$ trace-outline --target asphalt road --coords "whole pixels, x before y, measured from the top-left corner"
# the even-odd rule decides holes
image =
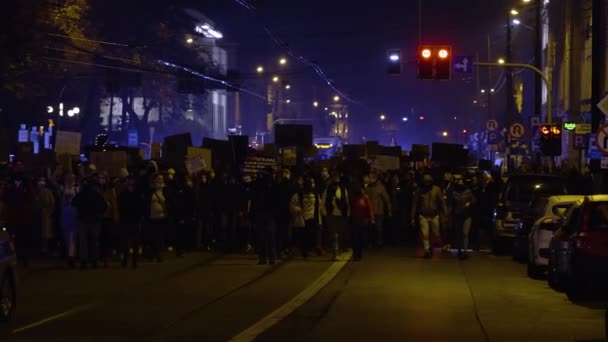
[[[270,315],[276,325],[260,324],[270,329],[257,329],[259,341],[447,341],[603,341],[605,306],[601,303],[572,303],[562,294],[549,289],[545,282],[527,279],[524,266],[503,257],[480,253],[463,262],[450,255],[439,256],[432,260],[423,260],[417,250],[405,248],[366,252],[362,262],[329,262],[327,257],[316,257],[306,262],[297,258],[271,266],[260,266],[253,255],[230,255],[192,254],[183,259],[167,258],[163,264],[146,263],[138,270],[122,269],[117,265],[104,269],[82,271],[65,269],[51,265],[34,265],[33,269],[20,273],[18,313],[13,322],[0,327],[0,341],[225,341],[262,322],[268,323],[268,315],[278,308],[296,310],[283,319]],[[320,284],[318,280],[325,277],[330,282],[302,305],[284,305]],[[328,270],[340,270],[334,278],[327,278]]]

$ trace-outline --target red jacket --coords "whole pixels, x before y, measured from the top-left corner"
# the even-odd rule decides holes
[[[371,222],[375,220],[373,209],[369,197],[366,195],[362,195],[360,196],[356,196],[351,199],[351,216],[353,223],[358,224],[366,224]]]

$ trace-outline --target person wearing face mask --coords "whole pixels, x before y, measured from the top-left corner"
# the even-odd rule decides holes
[[[157,173],[151,176],[151,190],[146,196],[144,203],[146,207],[144,214],[147,220],[146,231],[146,244],[149,249],[149,256],[158,262],[162,262],[161,251],[164,227],[167,225],[169,217],[168,201],[168,197],[163,176]]]
[[[376,174],[374,174],[364,177],[363,181],[365,194],[367,194],[372,206],[374,212],[375,218],[374,222],[375,240],[374,242],[377,247],[382,247],[384,240],[383,228],[386,217],[392,217],[392,203],[385,186],[379,179]]]
[[[456,237],[459,258],[463,260],[467,258],[466,252],[468,248],[469,240],[469,235],[471,228],[471,219],[472,209],[476,201],[473,193],[469,187],[465,183],[463,175],[456,175],[454,178],[454,185],[450,200],[451,216]]]
[[[42,251],[45,255],[49,250],[49,246],[53,238],[53,222],[52,217],[55,207],[55,201],[54,196],[47,186],[46,180],[43,176],[37,179],[37,185],[35,195],[35,209],[36,220],[40,229],[42,245]]]
[[[140,226],[143,216],[143,207],[142,209],[143,196],[137,190],[137,180],[133,177],[127,177],[126,182],[126,189],[119,194],[118,201],[118,205],[120,217],[120,228],[122,245],[121,250],[122,267],[126,268],[129,261],[129,256],[131,256],[131,264],[133,268],[137,268],[138,253],[140,246]]]
[[[447,215],[447,207],[441,189],[437,186],[433,184],[433,178],[431,174],[427,172],[423,175],[422,183],[419,189],[416,191],[412,205],[411,225],[415,225],[417,220],[420,228],[425,252],[424,258],[432,258],[432,251],[429,238],[430,230],[436,239],[440,239],[440,215]]]
[[[188,238],[191,234],[192,228],[194,223],[195,207],[195,194],[191,177],[188,175],[180,177],[176,183],[175,204],[175,248],[177,257],[183,257],[188,243]]]
[[[32,253],[35,223],[34,218],[34,190],[28,179],[25,176],[22,163],[18,162],[14,166],[13,174],[9,183],[3,194],[3,201],[5,205],[6,219],[7,226],[11,234],[15,235],[16,250],[17,258],[26,268],[29,265],[30,257]]]
[[[100,256],[104,267],[108,267],[108,260],[111,256],[113,251],[118,251],[119,247],[117,244],[118,239],[117,226],[119,222],[119,214],[117,202],[117,193],[113,184],[111,184],[108,173],[103,172],[98,174],[98,182],[100,191],[107,205],[107,208],[103,218],[100,239]]]

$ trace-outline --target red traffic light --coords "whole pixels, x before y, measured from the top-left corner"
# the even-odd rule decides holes
[[[540,133],[543,135],[560,135],[561,133],[561,129],[556,125],[544,125],[540,126]]]
[[[438,52],[438,54],[439,58],[444,59],[448,58],[449,57],[449,53],[447,49],[440,49]]]
[[[550,134],[551,132],[551,127],[549,126],[541,126],[540,129],[541,134],[546,135]]]

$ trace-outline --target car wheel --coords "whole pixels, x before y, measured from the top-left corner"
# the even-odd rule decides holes
[[[532,279],[541,279],[544,275],[544,270],[543,268],[536,265],[532,262],[528,260],[527,267],[527,272],[528,276]]]
[[[4,275],[0,284],[0,321],[9,321],[11,318],[14,312],[16,304],[15,291],[11,276],[8,273]]]

